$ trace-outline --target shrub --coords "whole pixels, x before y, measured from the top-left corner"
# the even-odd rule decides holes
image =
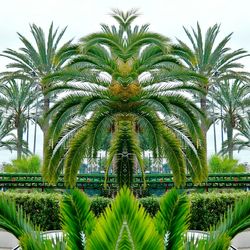
[[[209,165],[209,171],[212,173],[239,173],[246,172],[246,168],[243,164],[239,164],[237,159],[230,159],[229,157],[225,156],[214,155],[210,157],[208,165]]]
[[[145,209],[152,217],[155,216],[160,207],[159,205],[159,201],[157,197],[144,197],[146,198],[142,198],[139,200],[141,204]]]
[[[225,193],[218,193],[194,194],[190,195],[191,205],[191,209],[190,228],[192,229],[201,230],[205,231],[209,229],[210,225],[215,224],[219,221],[220,216],[226,212],[228,206],[233,206],[236,201],[250,195],[250,193],[241,191],[243,192]]]
[[[95,216],[99,217],[100,215],[110,203],[111,203],[112,199],[103,197],[96,197],[92,199],[90,208],[95,215]]]
[[[20,159],[18,159],[12,160],[11,164],[5,164],[4,167],[4,172],[9,173],[39,173],[41,168],[41,159],[36,155],[31,155],[33,156],[24,157]]]
[[[194,230],[203,230],[205,231],[209,229],[210,225],[217,223],[221,215],[223,215],[226,211],[228,206],[234,205],[236,200],[243,199],[247,196],[250,196],[250,193],[241,191],[243,192],[225,193],[213,193],[193,194],[189,195],[191,206],[190,228]],[[34,193],[22,193],[6,192],[1,194],[15,200],[17,205],[21,205],[26,213],[30,216],[31,221],[35,224],[39,224],[42,230],[51,230],[60,229],[59,206],[62,195],[58,194]],[[91,209],[96,216],[100,216],[106,207],[111,203],[112,199],[101,197],[96,197],[91,199]],[[159,199],[156,197],[147,197],[139,200],[142,205],[153,218],[159,209]]]
[[[59,208],[59,204],[62,196],[57,194],[34,193],[20,193],[22,194],[11,192],[4,192],[3,195],[15,201],[17,206],[22,206],[25,213],[30,216],[31,222],[40,226],[42,230],[47,231],[45,230],[50,230],[59,229],[60,227]]]

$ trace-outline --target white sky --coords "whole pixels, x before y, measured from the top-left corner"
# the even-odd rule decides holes
[[[125,11],[137,7],[142,15],[138,19],[138,23],[150,23],[151,30],[161,33],[169,37],[173,40],[177,37],[187,41],[183,31],[182,26],[188,27],[195,26],[198,20],[203,30],[216,23],[221,23],[221,38],[234,31],[234,33],[229,46],[234,49],[243,48],[250,52],[250,18],[249,14],[250,6],[250,2],[247,0],[230,1],[226,0],[128,0],[44,0],[2,0],[0,11],[0,52],[7,48],[18,49],[21,45],[18,39],[16,32],[18,32],[29,38],[30,37],[29,24],[35,23],[47,31],[52,20],[56,26],[64,27],[68,26],[64,41],[73,38],[77,40],[81,37],[98,30],[100,23],[111,23],[113,22],[109,14],[112,8],[118,8]],[[15,158],[15,154],[11,156],[8,152],[0,151],[0,163]],[[213,153],[212,135],[211,130],[208,135],[208,154]],[[247,151],[241,153],[238,157],[243,162],[250,162],[250,157]],[[6,63],[6,59],[0,57],[0,70],[3,70]],[[246,69],[250,69],[250,57],[241,61],[246,65]],[[41,137],[39,133],[39,138],[38,153],[41,153],[42,146]],[[219,131],[218,127],[218,140],[220,140]]]

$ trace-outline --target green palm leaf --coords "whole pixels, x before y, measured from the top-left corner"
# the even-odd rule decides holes
[[[132,246],[131,250],[132,249],[149,249],[147,250],[156,249],[163,249],[163,239],[161,239],[155,230],[155,228],[151,218],[147,215],[142,207],[140,207],[138,202],[133,196],[129,189],[125,188],[120,190],[120,191],[113,203],[112,202],[111,208],[107,208],[105,212],[99,219],[94,231],[87,242],[87,248],[91,250],[92,249],[126,249],[127,245]],[[127,235],[124,236],[124,230],[127,230]],[[128,240],[124,240],[123,238],[128,238]],[[121,245],[122,241],[125,245]]]
[[[180,195],[177,190],[173,189],[162,197],[160,201],[160,209],[156,216],[154,220],[156,228],[159,233],[163,238],[165,237],[166,245],[166,249],[171,250],[179,249],[183,249],[184,245],[184,240],[185,234],[188,229],[189,220],[190,206],[188,199],[186,195]]]

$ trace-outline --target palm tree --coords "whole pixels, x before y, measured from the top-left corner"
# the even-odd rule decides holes
[[[68,58],[69,50],[66,58],[64,54],[64,49],[69,45],[71,41],[67,42],[59,48],[59,45],[66,30],[66,28],[59,32],[58,29],[54,29],[53,23],[51,23],[48,35],[46,39],[43,29],[34,24],[30,25],[31,32],[35,43],[34,47],[29,40],[22,35],[18,33],[19,38],[24,46],[19,49],[20,50],[6,49],[1,55],[13,61],[6,66],[11,69],[11,71],[2,73],[4,79],[9,78],[9,76],[13,77],[17,79],[27,79],[34,82],[37,87],[36,90],[43,94],[43,104],[38,108],[42,109],[43,116],[49,109],[50,104],[52,97],[47,94],[48,85],[43,83],[42,82],[43,77],[50,73],[55,72],[60,69]],[[47,132],[48,126],[48,122],[44,122],[41,116],[37,121],[41,127],[45,138]],[[45,142],[44,143],[44,147],[46,147]]]
[[[22,152],[27,150],[27,146],[24,142],[23,138],[23,134],[27,124],[28,119],[28,110],[33,108],[35,98],[38,98],[39,94],[32,89],[32,84],[26,81],[19,82],[15,80],[10,80],[7,82],[5,82],[0,85],[0,111],[2,112],[3,122],[4,120],[3,127],[3,131],[7,131],[16,130],[16,142],[17,158],[21,158]]]
[[[3,121],[1,116],[0,133],[0,149],[3,150],[7,150],[5,149],[12,151],[16,150],[16,138],[15,134],[10,132],[6,127],[6,126],[3,122]]]
[[[45,80],[54,84],[49,93],[57,93],[62,90],[67,91],[67,95],[58,100],[48,113],[48,118],[52,117],[47,144],[50,145],[46,153],[43,171],[45,178],[50,181],[55,181],[57,176],[64,169],[66,183],[74,185],[79,167],[83,158],[89,157],[94,158],[106,139],[109,138],[109,149],[106,170],[106,181],[111,162],[115,162],[116,170],[119,186],[126,185],[131,187],[134,163],[138,161],[144,179],[144,168],[141,154],[142,150],[140,143],[143,137],[147,139],[153,152],[154,157],[166,157],[173,170],[175,183],[179,186],[185,182],[186,166],[191,174],[195,183],[204,180],[207,174],[206,159],[203,148],[204,141],[197,117],[202,117],[201,112],[184,92],[193,91],[198,91],[190,81],[207,80],[194,73],[184,69],[175,57],[170,54],[170,46],[169,39],[156,33],[149,32],[147,25],[132,27],[132,22],[138,15],[133,11],[126,13],[115,11],[113,15],[118,22],[118,27],[102,25],[102,32],[92,34],[82,39],[79,45],[75,45],[75,55],[64,71],[53,74]]]
[[[232,35],[232,33],[228,35],[219,42],[217,38],[220,30],[220,26],[216,24],[207,30],[205,36],[203,36],[199,23],[197,23],[197,29],[192,28],[192,34],[188,29],[184,27],[184,30],[191,45],[191,47],[184,42],[178,39],[178,44],[175,48],[175,53],[181,57],[187,68],[208,78],[208,82],[202,82],[198,83],[198,87],[203,90],[201,95],[196,96],[199,100],[201,109],[207,116],[208,120],[201,121],[202,128],[205,138],[210,125],[215,121],[213,119],[209,120],[212,114],[208,112],[208,106],[207,97],[212,92],[214,86],[216,86],[224,79],[239,78],[243,79],[247,77],[247,73],[239,71],[244,66],[239,61],[240,59],[250,55],[245,50],[239,49],[234,51],[227,47]]]
[[[241,131],[245,129],[247,125],[248,120],[248,116],[247,112],[249,109],[250,98],[249,95],[250,86],[242,81],[236,80],[232,82],[226,81],[222,83],[217,87],[215,92],[212,95],[213,100],[214,98],[216,108],[218,113],[217,112],[217,117],[223,122],[223,126],[225,127],[227,135],[227,139],[226,141],[229,158],[233,158],[234,143],[233,136],[233,132],[236,130]],[[222,114],[220,110],[220,109],[222,109]]]
[[[196,240],[186,237],[190,212],[190,204],[188,198],[185,194],[181,195],[174,189],[163,196],[160,203],[160,209],[155,218],[151,218],[135,198],[129,189],[126,188],[121,190],[112,203],[99,218],[95,218],[93,214],[90,210],[90,202],[88,197],[79,190],[72,191],[70,195],[65,195],[61,203],[60,210],[64,235],[63,239],[56,239],[52,240],[41,237],[38,227],[34,227],[28,220],[21,207],[16,211],[15,203],[8,200],[2,195],[0,197],[0,227],[10,232],[20,240],[20,244],[23,250],[44,249],[61,249],[74,249],[78,250],[85,249],[89,250],[114,249],[142,249],[149,250],[153,249],[160,250],[164,249],[173,250],[179,249],[202,250],[216,249],[225,250],[229,248],[231,239],[236,235],[250,226],[250,199],[238,202],[235,206],[234,211],[230,208],[227,213],[218,224],[211,229],[210,236],[206,239],[200,239]]]
[[[233,146],[233,150],[235,151],[237,150],[238,152],[242,150],[249,150],[250,148],[250,127],[248,124],[244,129],[240,131],[233,136],[233,143],[232,141]],[[227,139],[223,144],[222,147],[221,153],[224,154],[228,153],[228,146],[229,144]]]

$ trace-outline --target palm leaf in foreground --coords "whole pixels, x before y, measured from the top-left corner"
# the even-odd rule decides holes
[[[129,249],[142,249],[147,250],[156,249],[163,249],[163,238],[156,232],[154,224],[152,220],[142,207],[140,207],[138,202],[129,189],[122,188],[114,201],[111,206],[106,209],[104,214],[100,217],[93,233],[90,237],[87,242],[87,249],[93,249],[97,250],[100,249],[104,250],[105,249],[109,250],[114,249],[126,249],[127,245],[133,246]],[[126,246],[122,246],[121,243],[122,242],[126,243]],[[126,236],[127,240],[124,239]]]
[[[23,209],[21,208],[16,209],[15,203],[5,198],[4,195],[0,195],[0,228],[2,228],[14,235],[15,237],[19,239],[23,234],[27,234],[33,232],[35,228],[30,222],[28,217],[24,214]]]
[[[82,193],[80,190],[74,190],[70,195],[66,195],[63,200],[61,206],[61,215],[62,227],[67,236],[67,244],[70,249],[84,249],[85,243],[85,236],[88,237],[92,231],[95,223],[95,219],[93,214],[90,210],[90,202],[86,194]]]
[[[190,210],[190,206],[188,198],[186,195],[180,195],[177,190],[173,189],[172,191],[163,196],[160,202],[160,209],[155,218],[155,222],[156,228],[160,235],[163,237],[165,236],[166,245],[168,250],[182,249],[184,246],[184,236],[188,229],[189,218]]]
[[[229,244],[232,238],[233,238],[239,233],[250,227],[250,199],[246,199],[248,200],[242,200],[236,203],[234,209],[232,207],[228,209],[227,213],[224,216],[218,224],[218,225],[211,228],[211,233],[210,244],[211,246],[213,241],[215,242],[219,239],[225,235],[227,236]]]
[[[3,228],[16,236],[20,240],[20,244],[24,250],[80,249],[97,250],[121,250],[132,249],[139,250],[156,249],[181,250],[185,249],[192,250],[212,250],[216,249],[223,250],[227,250],[230,244],[231,239],[237,234],[250,227],[250,199],[238,202],[235,206],[234,211],[230,208],[227,213],[221,220],[218,225],[211,228],[210,236],[206,239],[196,240],[198,239],[185,240],[185,234],[188,228],[188,223],[190,208],[187,196],[183,194],[180,195],[177,190],[173,189],[162,198],[160,205],[160,210],[154,219],[151,218],[139,204],[139,203],[128,188],[122,188],[110,207],[107,208],[102,216],[95,221],[90,210],[88,197],[78,190],[74,190],[70,195],[66,195],[61,204],[61,216],[63,229],[65,234],[64,241],[57,239],[47,239],[42,236],[38,229],[31,225],[29,221],[20,208],[16,211],[15,207],[15,203],[8,200],[2,195],[0,197],[0,227]]]

